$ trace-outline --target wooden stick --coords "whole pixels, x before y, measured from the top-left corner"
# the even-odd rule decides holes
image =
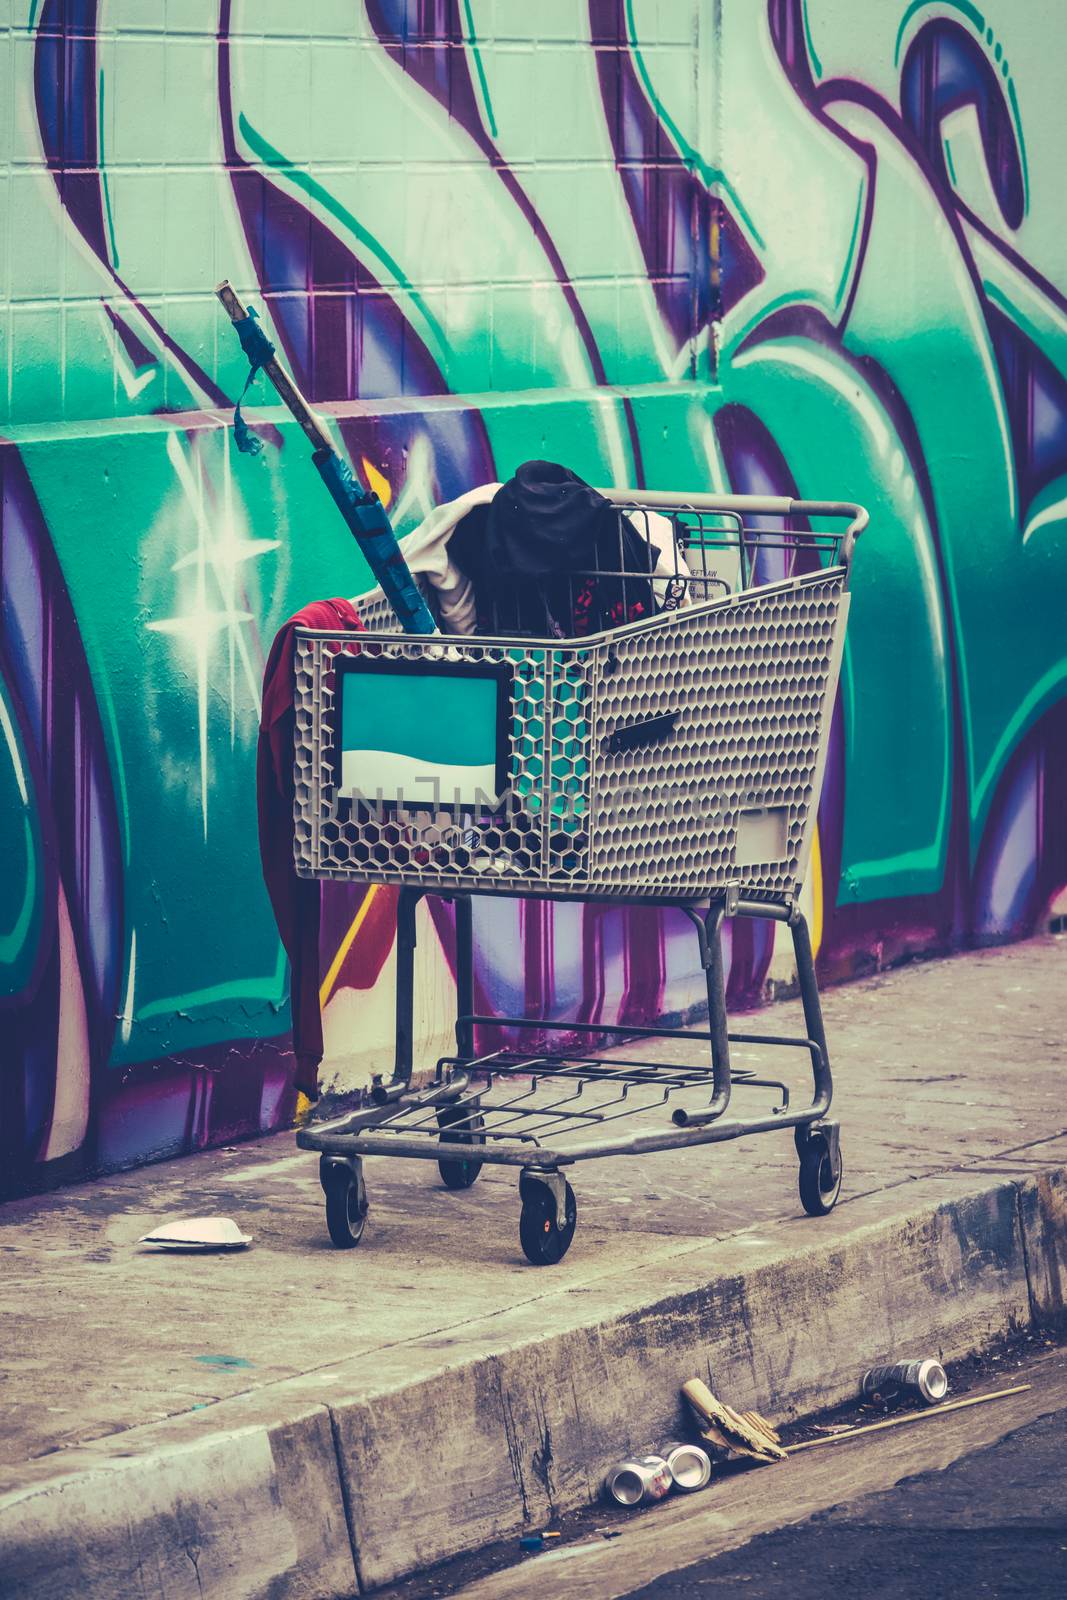
[[[912,1412],[824,1437],[812,1439],[786,1447],[786,1454],[790,1455],[817,1446],[830,1445],[865,1434],[920,1420],[925,1420],[942,1414],[1028,1391],[1033,1386],[1027,1383],[1003,1390],[940,1404],[920,1412]]]
[[[280,397],[302,429],[315,450],[325,450],[334,455],[335,449],[330,437],[301,394],[291,377],[275,356],[263,367]],[[243,321],[248,314],[227,279],[216,287],[216,294],[233,323]]]

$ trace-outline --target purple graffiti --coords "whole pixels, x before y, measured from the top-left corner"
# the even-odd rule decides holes
[[[977,115],[989,178],[1006,224],[1015,230],[1024,216],[1024,188],[1021,157],[1001,77],[987,57],[980,42],[960,24],[941,17],[924,24],[907,51],[901,74],[901,105],[904,119],[919,141],[930,164],[950,188],[941,125],[947,115],[967,105],[973,106]]]
[[[241,157],[237,144],[230,75],[230,0],[222,0],[218,33],[220,117],[226,162],[246,241],[264,297],[299,387],[313,400],[340,402],[409,393],[431,395],[448,393],[448,386],[428,349],[394,299],[346,245],[299,200]],[[342,419],[340,428],[355,463],[364,455],[396,482],[402,477],[404,458],[416,431],[428,432],[434,444],[435,490],[445,500],[493,477],[492,457],[481,414],[466,408],[429,417],[417,424],[409,417]]]
[[[173,1154],[285,1124],[293,1102],[288,1036],[244,1038],[110,1072],[124,963],[122,836],[101,717],[70,597],[25,465],[14,448],[0,444],[0,691],[15,767],[33,804],[38,903],[2,998],[3,1186]],[[769,0],[766,15],[783,74],[814,118],[865,163],[868,179],[847,297],[836,324],[812,306],[791,305],[767,316],[734,354],[787,338],[825,350],[877,399],[918,489],[942,594],[950,592],[929,468],[911,411],[885,368],[845,343],[871,237],[878,154],[835,120],[834,107],[851,104],[874,116],[927,177],[985,313],[1014,446],[1023,520],[1040,494],[1067,472],[1067,380],[986,290],[969,244],[975,232],[1062,313],[1067,300],[958,195],[943,143],[947,117],[973,107],[999,220],[1014,230],[1026,211],[1025,168],[1004,75],[962,23],[938,16],[918,27],[901,65],[899,107],[861,82],[816,80],[800,0]],[[285,357],[311,399],[340,410],[340,433],[357,468],[364,457],[397,488],[406,478],[414,445],[430,441],[429,494],[445,500],[496,474],[483,416],[460,401],[376,416],[358,401],[449,393],[444,359],[360,257],[287,179],[242,157],[231,84],[230,0],[219,0],[218,101],[224,156],[240,227]],[[821,974],[835,978],[909,952],[1002,938],[1026,929],[1067,876],[1067,700],[1053,705],[1019,739],[1000,776],[977,851],[972,853],[955,615],[946,607],[945,647],[951,665],[952,791],[945,879],[935,894],[838,906],[847,783],[842,709],[834,711],[819,820],[826,905]],[[664,328],[695,374],[700,339],[763,278],[763,268],[719,192],[720,179],[690,147],[656,98],[621,0],[588,0],[598,91],[618,183]],[[652,907],[485,900],[477,904],[476,1005],[479,1011],[597,1022],[652,1020],[678,1005],[695,1017],[702,1002],[689,922]],[[108,275],[103,309],[128,360],[140,371],[165,348],[202,392],[221,406],[227,398],[119,279],[103,170],[98,0],[42,0],[35,28],[33,90],[45,161],[69,223]],[[463,131],[539,247],[565,301],[597,385],[608,381],[594,332],[557,244],[500,146],[481,61],[458,0],[365,0],[370,23],[386,60]],[[745,405],[723,405],[712,422],[729,485],[742,492],[796,495],[794,471],[764,421]],[[364,990],[378,979],[391,952],[395,891],[381,890],[333,979]],[[730,1005],[756,1004],[764,992],[773,945],[769,927],[748,920],[727,929]],[[803,521],[766,519],[782,543],[755,555],[753,580],[763,583],[816,567],[819,558]],[[340,949],[366,891],[332,884],[324,891],[324,966]],[[79,1144],[64,1138],[60,1122],[77,1115],[60,1049],[66,1037],[69,1063],[85,1043],[85,1128]],[[428,906],[446,962],[455,966],[453,908],[433,898]],[[630,399],[622,394],[638,484],[643,481],[640,442]],[[481,1047],[516,1041],[504,1029],[485,1030]],[[218,516],[211,481],[205,482],[206,513]]]
[[[86,1118],[77,1161],[92,1158],[92,1112],[115,1032],[122,967],[122,859],[119,827],[104,736],[78,626],[41,510],[22,460],[13,446],[0,443],[0,668],[9,701],[14,704],[35,799],[41,840],[40,859],[29,869],[42,874],[43,913],[26,980],[0,1007],[4,1012],[3,1135],[0,1189],[24,1187],[28,1171],[47,1154],[64,1073],[77,1075]],[[60,1059],[63,1041],[71,1059]]]
[[[763,278],[763,270],[741,235],[723,200],[713,196],[684,159],[653,107],[640,80],[629,47],[624,0],[589,0],[590,23],[605,118],[615,153],[617,170],[660,311],[680,350]]]
[[[496,154],[483,123],[464,50],[464,35],[457,0],[367,0],[367,14],[377,37],[398,65],[481,145],[485,154]]]
[[[458,0],[368,0],[368,15],[381,44],[400,67],[466,131],[499,178],[544,251],[561,288],[587,354],[596,384],[607,382],[603,362],[591,328],[556,245],[530,199],[484,125],[466,56]]]
[[[736,404],[727,404],[716,413],[714,425],[726,472],[734,493],[799,498],[799,492],[791,472],[773,436],[752,410]],[[810,540],[810,525],[806,519],[763,516],[750,518],[749,526],[774,536],[763,543],[756,541],[751,558],[751,581],[760,586],[819,568],[819,553]]]
[[[987,303],[985,309],[1008,410],[1023,516],[1041,490],[1067,471],[1067,380],[1033,341],[992,303]]]
[[[965,221],[1062,311],[1067,301],[958,198],[946,166],[940,127],[945,116],[962,105],[975,106],[988,173],[1006,224],[1014,228],[1023,218],[1022,163],[1002,86],[977,41],[956,23],[937,18],[920,29],[904,60],[901,85],[902,115],[876,91],[851,80],[816,81],[810,67],[801,0],[769,0],[768,16],[775,49],[792,87],[818,120],[864,159],[870,179],[852,289],[837,328],[812,309],[790,308],[767,319],[746,341],[747,346],[790,331],[829,345],[872,386],[893,422],[919,489],[932,539],[942,593],[951,593],[928,468],[913,418],[888,373],[875,360],[846,353],[840,340],[851,313],[870,230],[876,172],[873,147],[853,137],[828,113],[836,103],[856,103],[874,114],[920,165],[950,227],[985,314],[1004,390],[1024,513],[1034,496],[1067,469],[1067,384],[1052,363],[988,296],[963,226]],[[945,607],[946,640],[952,668],[952,767],[955,774],[945,875],[938,893],[861,905],[827,905],[829,927],[819,966],[825,977],[844,977],[865,966],[919,950],[950,949],[969,939],[992,939],[1023,930],[1067,877],[1062,831],[1044,826],[1048,798],[1063,797],[1067,759],[1061,737],[1067,707],[1061,700],[1026,735],[999,779],[973,868],[966,787],[959,775],[966,771],[960,683],[960,648],[952,609]],[[825,881],[836,884],[840,876],[845,774],[840,736],[832,734],[820,816]]]
[[[289,1036],[272,1039],[243,1039],[239,1043],[201,1046],[192,1060],[184,1056],[140,1063],[121,1072],[111,1071],[102,1086],[95,1121],[94,1166],[105,1171],[180,1155],[291,1126],[295,1099]]]
[[[1067,834],[1061,822],[1067,815],[1067,701],[1058,702],[1032,727],[1014,752],[998,788],[973,873],[974,937],[981,943],[998,942],[1032,925],[1054,892],[1067,882]]]
[[[245,237],[261,289],[299,387],[312,400],[347,401],[407,393],[438,394],[448,388],[426,346],[375,277],[311,210],[239,155],[230,78],[229,0],[223,0],[219,26],[219,104],[225,159]]]
[[[38,26],[34,65],[34,85],[38,121],[47,162],[53,174],[64,206],[76,227],[102,262],[109,262],[104,215],[103,188],[99,167],[97,133],[96,40],[97,0],[46,0]]]
[[[543,250],[562,293],[587,356],[595,384],[604,385],[608,378],[593,330],[553,238],[513,170],[501,154],[483,119],[466,56],[458,0],[368,0],[368,15],[377,36],[392,59],[466,131],[501,182]],[[637,484],[645,483],[639,435],[630,398],[622,397]]]
[[[46,0],[37,24],[34,59],[34,87],[37,119],[46,158],[64,208],[121,293],[176,362],[214,404],[225,406],[230,403],[226,395],[137,299],[117,273],[109,249],[104,216],[104,194],[97,135],[98,99],[96,32],[97,0]]]
[[[103,309],[125,352],[136,371],[155,364],[156,358],[151,351],[129,326],[106,301],[101,301]]]
[[[989,182],[1006,226],[1014,230],[1022,224],[1026,204],[1022,158],[1004,84],[1004,76],[989,59],[980,40],[959,23],[941,17],[924,24],[908,49],[901,73],[901,108],[903,121],[920,145],[931,172],[957,212],[972,223],[978,222],[955,194],[955,183],[948,167],[941,124],[950,113],[970,105],[975,110]],[[1005,394],[1024,514],[1038,492],[1067,469],[1067,382],[1038,346],[990,300],[976,273]]]
[[[869,169],[868,202],[859,242],[852,289],[839,326],[848,322],[869,234],[875,184],[874,154],[868,143],[854,138],[828,115],[828,108],[841,101],[862,105],[875,114],[923,167],[931,189],[940,203],[989,324],[992,345],[1004,388],[1024,510],[1036,494],[1067,467],[1067,383],[1035,343],[990,299],[962,224],[974,229],[1061,312],[1067,311],[1067,298],[987,226],[958,196],[946,165],[941,126],[947,114],[967,104],[975,107],[990,182],[1007,225],[1013,229],[1022,222],[1024,202],[1022,160],[1003,86],[977,39],[955,22],[938,18],[923,26],[908,49],[902,69],[900,113],[875,91],[853,81],[831,80],[817,85],[811,71],[803,24],[802,0],[770,0],[768,13],[773,41],[784,69],[798,95],[821,122],[864,159]]]

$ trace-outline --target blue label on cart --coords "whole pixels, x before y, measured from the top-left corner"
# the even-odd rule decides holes
[[[429,806],[437,810],[497,806],[507,785],[510,671],[461,665],[435,668],[435,663],[354,659],[345,662],[338,687],[341,741],[338,790],[342,796],[384,806]]]

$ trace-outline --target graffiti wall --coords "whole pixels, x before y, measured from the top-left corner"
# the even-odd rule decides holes
[[[257,387],[261,454],[237,456],[226,423],[248,369],[211,292],[223,275],[254,300],[270,337],[403,531],[437,502],[547,455],[595,482],[855,498],[872,511],[855,567],[851,628],[808,897],[824,977],[1030,930],[1067,879],[1067,261],[1060,154],[1067,125],[1058,64],[1067,26],[1053,0],[653,0],[406,0],[4,0],[0,72],[0,1183],[9,1191],[282,1126],[293,1113],[286,969],[258,871],[254,779],[261,673],[274,631],[307,599],[369,587],[359,556],[324,497],[299,435]],[[639,1020],[692,1009],[702,993],[685,920],[638,909],[484,901],[475,907],[479,1003],[534,1016]],[[332,887],[324,898],[322,965],[329,1080],[346,1085],[390,1066],[394,893]],[[420,912],[418,1035],[426,1061],[445,1046],[453,994],[448,907]],[[772,933],[747,923],[730,937],[730,996],[745,1005],[789,971]]]

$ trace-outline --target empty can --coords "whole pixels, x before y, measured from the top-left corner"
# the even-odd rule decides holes
[[[604,1478],[605,1493],[619,1504],[628,1507],[660,1500],[669,1492],[673,1481],[670,1468],[663,1456],[651,1454],[641,1458],[631,1458],[614,1465]]]
[[[706,1486],[711,1476],[711,1460],[707,1452],[699,1446],[687,1443],[672,1443],[664,1448],[663,1455],[670,1469],[675,1487],[683,1492],[694,1492]]]
[[[867,1398],[876,1394],[886,1398],[902,1394],[910,1394],[918,1397],[928,1404],[935,1404],[944,1398],[948,1390],[948,1380],[943,1366],[933,1358],[871,1368],[864,1375],[861,1386],[862,1394]]]

